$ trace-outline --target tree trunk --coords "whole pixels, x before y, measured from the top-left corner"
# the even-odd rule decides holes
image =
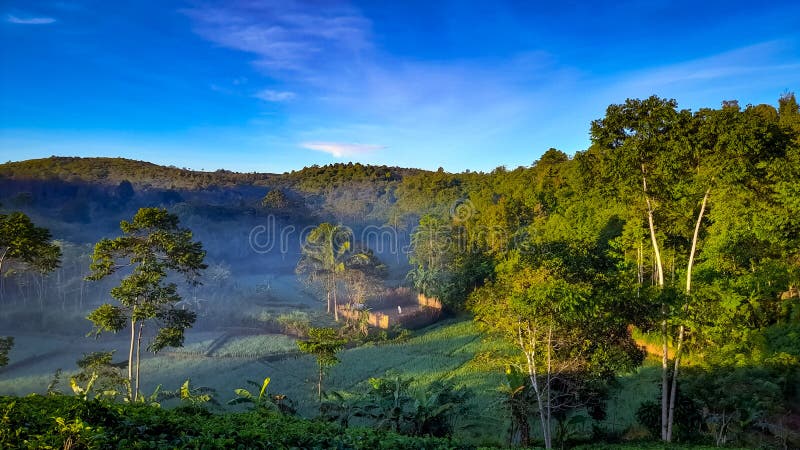
[[[131,330],[130,343],[128,365],[128,375],[129,399],[131,402],[135,401],[135,398],[133,390],[133,375],[134,353],[135,340],[136,320],[132,317],[135,310],[132,313],[131,323],[130,326]]]
[[[662,386],[661,437],[663,441],[667,441],[669,399],[668,348],[667,307],[662,303],[661,307],[662,321],[661,325],[662,343]],[[659,247],[655,230],[653,214],[653,206],[647,190],[646,169],[642,164],[642,169],[643,191],[646,202],[648,223],[651,240],[653,246],[656,268],[657,285],[663,289],[664,285],[664,280],[663,267]]]
[[[138,395],[140,387],[140,365],[141,345],[142,333],[144,322],[140,322],[139,325],[136,348],[136,363],[135,386],[135,394],[138,399]]]
[[[543,404],[543,395],[538,383],[538,379],[537,368],[535,358],[536,349],[535,330],[531,330],[529,325],[527,329],[528,339],[528,345],[526,346],[522,335],[521,324],[518,324],[518,333],[519,343],[522,350],[526,357],[527,367],[529,378],[531,382],[531,386],[537,399],[537,408],[539,413],[541,426],[546,449],[551,449],[552,447],[549,437],[548,422]]]
[[[674,414],[676,398],[677,382],[679,368],[682,350],[682,344],[685,334],[685,326],[681,323],[679,331],[674,360],[674,364],[672,376],[672,384],[670,392],[670,396],[668,418],[667,441],[671,443],[673,431]],[[692,270],[697,247],[697,242],[702,221],[710,192],[710,187],[705,193],[697,219],[693,235],[691,248],[687,265],[686,284],[685,291],[688,297],[691,291]]]
[[[1,256],[0,254],[0,276],[2,276],[2,266],[8,251],[9,251],[10,247],[6,247],[6,249],[5,247]]]
[[[323,370],[321,366],[319,367],[318,376],[318,400],[321,405],[321,390],[323,375]]]
[[[546,443],[552,448],[552,406],[551,397],[552,375],[552,324],[550,324],[548,329],[547,346],[547,379],[545,388],[546,396],[546,402],[547,408],[546,412],[547,426],[547,434]]]
[[[333,305],[335,322],[339,320],[338,316],[338,312],[337,291],[337,285],[335,276],[334,274],[333,283]]]

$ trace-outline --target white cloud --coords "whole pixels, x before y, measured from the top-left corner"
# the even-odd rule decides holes
[[[56,19],[48,17],[35,17],[23,18],[12,15],[8,15],[6,20],[10,23],[26,25],[38,25],[51,24],[57,21]]]
[[[348,5],[332,3],[310,7],[299,2],[280,0],[271,0],[260,2],[233,3],[220,7],[203,6],[182,11],[193,20],[195,32],[204,38],[221,46],[250,53],[256,55],[255,65],[267,72],[279,71],[304,72],[317,66],[321,57],[327,60],[339,60],[333,55],[355,54],[370,45],[368,37],[370,22]]]
[[[371,144],[349,143],[325,142],[306,142],[301,144],[301,147],[312,150],[327,153],[337,158],[360,156],[371,153],[378,150],[386,148],[385,146]]]
[[[291,100],[295,98],[296,94],[290,91],[282,91],[270,90],[268,89],[260,91],[253,96],[255,97],[268,102],[283,102]]]

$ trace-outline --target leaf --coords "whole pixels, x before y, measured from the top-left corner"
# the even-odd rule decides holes
[[[270,377],[266,377],[264,380],[260,390],[259,397],[260,401],[263,397],[267,387],[272,379]]]
[[[189,385],[190,381],[188,378],[183,384],[180,389],[180,398],[183,400],[190,399],[191,397],[191,393]]]
[[[234,390],[235,394],[239,396],[240,397],[248,399],[252,399],[253,395],[247,389],[239,388]]]

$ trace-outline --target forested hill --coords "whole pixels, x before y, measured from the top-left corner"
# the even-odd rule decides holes
[[[158,165],[153,163],[122,158],[94,157],[89,158],[52,156],[51,157],[0,164],[0,179],[23,181],[40,180],[107,185],[113,186],[126,181],[139,188],[191,190],[240,186],[265,186],[278,185],[310,191],[320,191],[354,182],[384,182],[397,181],[406,175],[424,172],[418,169],[407,169],[395,167],[362,165],[358,163],[333,164],[325,166],[313,166],[282,174],[249,172],[241,173],[220,169],[212,172]]]

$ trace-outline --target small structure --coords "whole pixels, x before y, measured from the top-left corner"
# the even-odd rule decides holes
[[[428,297],[423,294],[414,294],[409,288],[400,288],[392,291],[370,309],[366,309],[344,305],[338,306],[339,314],[347,319],[356,321],[362,319],[363,315],[367,315],[367,323],[374,327],[384,329],[397,325],[407,328],[419,328],[435,322],[441,314],[442,306],[441,302],[435,297]]]

